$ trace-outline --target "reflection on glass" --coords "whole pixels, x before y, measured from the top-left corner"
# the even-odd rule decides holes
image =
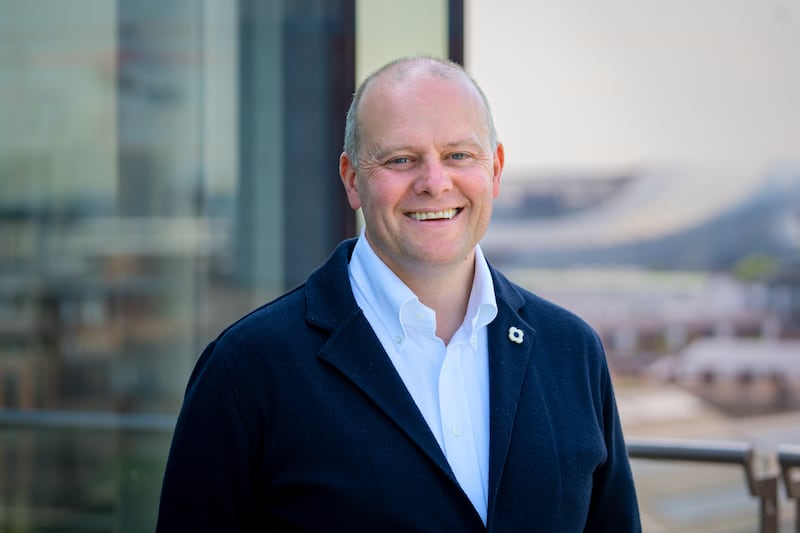
[[[144,531],[152,529],[171,428],[188,375],[202,343],[251,304],[244,290],[231,287],[229,249],[235,191],[235,3],[78,0],[69,2],[42,0],[0,0],[0,249],[0,531]],[[91,415],[89,427],[64,413]],[[102,418],[106,412],[146,418]],[[220,298],[209,304],[212,282]],[[140,420],[140,428],[125,426],[131,420]]]

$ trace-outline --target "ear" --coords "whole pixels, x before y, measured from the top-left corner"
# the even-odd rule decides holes
[[[492,182],[493,198],[497,198],[499,191],[500,180],[504,164],[504,148],[502,143],[498,143],[497,147],[494,154],[493,163],[493,177]]]
[[[361,202],[356,183],[356,166],[345,151],[341,153],[339,163],[339,173],[350,205],[352,209],[356,210],[361,207]]]

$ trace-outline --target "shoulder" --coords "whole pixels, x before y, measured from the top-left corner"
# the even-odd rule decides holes
[[[306,302],[305,294],[306,286],[303,284],[291,290],[251,311],[228,326],[217,337],[216,341],[225,343],[260,340],[261,341],[275,333],[296,327],[305,322]]]
[[[303,285],[253,310],[229,325],[208,343],[195,364],[189,380],[189,387],[204,375],[206,379],[220,379],[232,372],[238,375],[250,373],[254,370],[269,364],[270,354],[277,352],[282,338],[302,338],[300,330],[303,326],[304,306]]]
[[[316,354],[332,334],[358,311],[349,282],[347,265],[355,240],[343,241],[319,268],[310,274],[306,282],[252,311],[227,327],[207,347],[199,363],[203,365],[202,359],[211,359],[230,369],[237,369],[245,375],[250,369],[300,364]]]
[[[502,273],[492,268],[492,274],[494,281],[497,298],[510,306],[536,330],[549,330],[554,329],[560,332],[568,331],[572,333],[596,337],[596,332],[585,320],[572,311],[534,293],[530,290],[510,280]]]
[[[309,330],[333,331],[348,316],[358,310],[350,286],[347,265],[356,241],[348,240],[339,245],[325,262],[316,270],[310,274],[306,282],[252,311],[229,326],[219,336],[215,342],[228,343],[256,342],[261,344],[288,339],[294,342],[306,337]]]
[[[498,309],[506,307],[507,311],[500,314],[510,318],[500,321],[499,326],[503,328],[512,321],[519,320],[530,328],[532,342],[531,346],[537,362],[536,368],[542,369],[547,368],[554,375],[592,375],[592,382],[588,386],[607,381],[608,365],[605,350],[600,336],[592,326],[571,310],[538,295],[524,287],[510,281],[498,272],[494,272]],[[494,333],[501,338],[505,330]]]

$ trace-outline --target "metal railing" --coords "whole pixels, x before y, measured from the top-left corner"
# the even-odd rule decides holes
[[[0,428],[66,429],[93,429],[123,431],[172,432],[176,423],[177,417],[173,415],[140,413],[120,413],[93,411],[32,410],[0,409]]]
[[[760,503],[759,524],[761,533],[778,533],[778,474],[773,472],[756,472],[756,455],[753,447],[750,443],[733,441],[695,441],[627,439],[627,448],[629,457],[637,459],[667,460],[738,465],[743,468],[746,482],[751,496],[758,498]]]

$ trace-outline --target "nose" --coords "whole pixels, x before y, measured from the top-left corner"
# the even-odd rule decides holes
[[[419,173],[415,180],[414,189],[417,194],[427,194],[434,197],[438,196],[452,188],[452,179],[450,173],[450,169],[438,158],[427,158],[419,168]]]

